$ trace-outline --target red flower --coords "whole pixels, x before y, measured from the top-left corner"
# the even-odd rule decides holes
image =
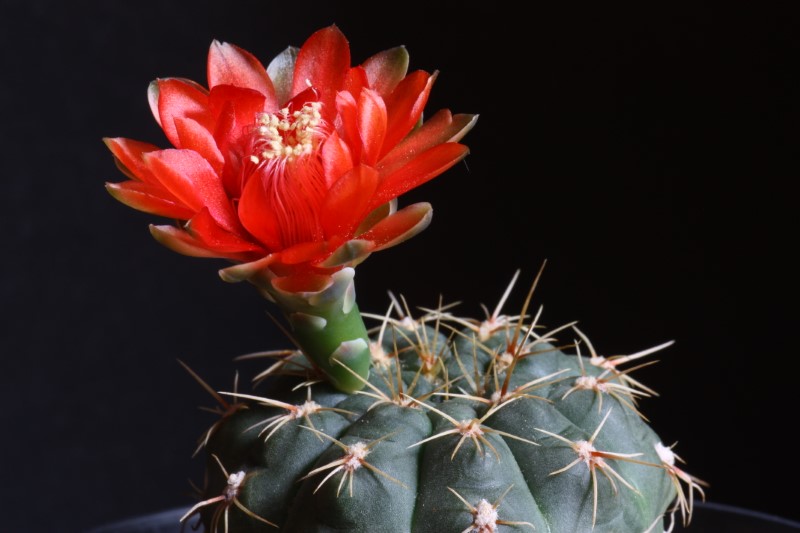
[[[395,211],[396,197],[446,171],[467,154],[467,148],[457,142],[472,128],[477,117],[441,111],[420,125],[423,109],[436,76],[420,70],[407,75],[408,55],[402,46],[373,55],[359,66],[351,67],[348,41],[335,25],[315,32],[300,49],[288,48],[265,68],[253,55],[229,43],[212,42],[208,58],[208,89],[186,79],[157,79],[148,91],[152,112],[174,148],[165,149],[125,138],[105,139],[127,181],[106,185],[115,198],[136,209],[179,220],[177,225],[151,225],[153,236],[174,251],[193,256],[226,258],[240,264],[222,272],[227,279],[251,279],[264,273],[288,292],[319,290],[333,272],[358,263],[371,252],[392,246],[422,231],[430,221],[431,205],[422,202]]]

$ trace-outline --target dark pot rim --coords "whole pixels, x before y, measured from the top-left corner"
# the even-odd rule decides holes
[[[771,525],[776,526],[768,530],[778,532],[800,530],[800,522],[774,515],[746,508],[715,502],[696,502],[695,507],[695,516],[690,527],[683,529],[676,525],[676,530],[694,532],[696,526],[698,533],[703,532],[703,525],[713,527],[719,518],[723,518],[728,523],[738,519],[741,527],[738,531],[763,531],[758,525],[764,527]],[[85,533],[177,533],[181,531],[180,518],[188,511],[190,507],[180,507],[140,516],[133,517],[119,521],[103,525],[90,530]],[[184,531],[194,531],[191,526],[195,519],[184,525]],[[760,529],[747,529],[753,524]],[[709,531],[722,531],[715,528]]]

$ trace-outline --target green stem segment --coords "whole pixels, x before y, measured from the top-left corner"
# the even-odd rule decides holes
[[[292,328],[293,335],[303,352],[330,380],[334,387],[344,392],[351,393],[363,388],[369,375],[371,357],[367,331],[355,300],[355,291],[353,282],[354,268],[345,268],[332,275],[330,284],[319,292],[296,293],[285,292],[273,286],[269,293],[285,314]]]
[[[349,312],[344,312],[340,309],[334,309],[329,312],[312,315],[301,312],[296,312],[287,314],[295,338],[300,345],[304,354],[313,361],[316,366],[328,376],[335,387],[344,392],[350,393],[362,389],[368,377],[371,357],[369,347],[366,328],[357,306],[353,305]]]

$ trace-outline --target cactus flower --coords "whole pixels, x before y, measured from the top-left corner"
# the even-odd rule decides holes
[[[153,225],[151,231],[159,241],[175,251],[192,256],[227,258],[252,268],[235,270],[239,275],[269,266],[277,276],[292,278],[292,286],[307,288],[316,285],[313,275],[325,275],[364,258],[370,252],[391,246],[422,230],[431,218],[430,204],[415,204],[394,213],[393,199],[441,173],[466,156],[467,148],[457,142],[475,123],[475,115],[452,115],[444,109],[417,128],[436,74],[419,71],[407,74],[408,54],[403,47],[386,50],[351,68],[348,41],[335,25],[313,34],[300,49],[288,48],[265,68],[252,54],[233,45],[214,41],[208,55],[208,90],[193,81],[174,78],[158,79],[151,84],[148,94],[153,114],[174,148],[162,150],[153,145],[122,138],[105,140],[129,181],[106,184],[113,196],[133,208],[181,221],[176,225]]]
[[[155,239],[173,250],[189,256],[224,258],[236,263],[220,272],[225,281],[251,281],[291,317],[316,331],[331,322],[330,310],[343,307],[348,316],[353,305],[352,268],[371,253],[406,240],[426,228],[432,216],[430,203],[417,203],[398,210],[396,197],[444,172],[467,155],[468,149],[458,142],[473,126],[477,116],[440,111],[423,122],[422,113],[437,75],[420,70],[408,73],[409,56],[403,46],[377,53],[358,66],[351,66],[349,43],[336,25],[316,31],[301,48],[288,47],[265,67],[256,57],[235,45],[214,41],[210,47],[207,65],[208,88],[181,78],[161,78],[151,83],[147,96],[154,116],[173,148],[165,149],[123,137],[104,140],[128,181],[107,184],[107,189],[118,200],[138,210],[177,220],[175,225],[150,225]],[[330,348],[353,338],[323,341],[323,366],[327,366]],[[361,325],[337,327],[365,340]],[[326,310],[307,309],[333,300],[342,302]],[[360,351],[361,343],[341,345],[344,352]]]

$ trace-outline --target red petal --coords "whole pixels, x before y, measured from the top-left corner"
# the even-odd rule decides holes
[[[242,134],[241,128],[254,124],[256,115],[261,112],[274,112],[276,108],[271,107],[268,99],[261,93],[251,89],[222,85],[214,88],[210,91],[208,101],[209,108],[218,123],[227,120],[223,116],[231,113],[234,126],[224,132],[232,137],[237,137]],[[218,124],[215,133],[217,137],[220,132]],[[239,128],[238,132],[233,130]]]
[[[166,225],[151,225],[150,228],[151,233],[156,240],[163,245],[174,251],[184,255],[196,257],[207,257],[209,258],[221,256],[204,247],[202,243],[198,241],[186,232],[174,226]]]
[[[230,231],[236,231],[238,224],[231,209],[230,202],[226,195],[219,178],[208,162],[195,152],[188,150],[179,150],[172,149],[148,153],[146,157],[147,163],[162,185],[189,208],[197,212],[201,211],[204,207],[208,208],[212,216],[221,226]]]
[[[378,183],[378,172],[373,168],[361,165],[354,168],[339,179],[329,191],[320,216],[320,220],[326,240],[338,236],[346,239],[351,237],[355,229],[367,215],[371,200]]]
[[[387,131],[387,111],[382,98],[374,91],[367,89],[361,92],[359,100],[359,119],[358,126],[363,148],[361,159],[362,163],[373,166],[376,162],[381,151]]]
[[[350,51],[348,42],[337,26],[333,25],[316,32],[307,40],[298,52],[293,80],[292,96],[296,95],[308,88],[308,82],[320,92],[323,105],[322,114],[330,123],[334,109],[336,93],[342,88],[346,74],[350,66]]]
[[[406,75],[409,62],[409,55],[404,46],[399,46],[378,53],[366,60],[362,65],[366,72],[369,82],[369,86],[384,97],[391,93]]]
[[[219,85],[229,85],[256,90],[266,97],[271,108],[278,106],[273,85],[264,67],[258,59],[250,53],[234,45],[214,40],[209,50],[208,61],[208,81],[210,90]]]
[[[176,117],[174,121],[177,135],[183,148],[192,150],[198,153],[210,163],[216,173],[221,173],[224,163],[224,159],[218,148],[214,138],[209,131],[194,120],[188,118]]]
[[[195,215],[186,225],[186,230],[208,249],[216,253],[228,255],[233,253],[258,252],[262,255],[266,252],[259,245],[248,241],[220,227],[211,215],[207,208],[203,208],[200,212]]]
[[[146,153],[160,150],[157,146],[147,143],[124,138],[105,138],[103,141],[112,153],[121,169],[130,178],[153,184],[157,184],[158,182],[144,162],[143,158]]]
[[[242,184],[241,170],[239,160],[242,154],[235,154],[242,137],[253,125],[257,114],[263,112],[272,111],[265,108],[266,100],[263,94],[254,90],[235,87],[228,85],[220,85],[211,90],[209,96],[209,108],[216,121],[216,126],[213,134],[220,153],[224,155],[225,165],[221,172],[225,189],[233,199],[241,196]]]
[[[339,92],[336,97],[337,117],[337,121],[336,125],[339,136],[349,148],[354,162],[360,161],[361,155],[362,144],[358,128],[359,124],[358,113],[358,107],[353,94],[346,92]]]
[[[294,273],[284,277],[275,278],[271,283],[275,288],[286,293],[316,293],[321,292],[333,284],[331,277],[327,275],[314,274],[305,272]]]
[[[194,215],[194,211],[176,202],[173,196],[161,186],[137,181],[128,181],[120,183],[107,183],[106,187],[110,194],[119,201],[137,210],[161,216],[183,220],[187,220]]]
[[[426,121],[421,126],[413,131],[381,160],[377,167],[382,174],[388,174],[393,172],[421,153],[437,145],[449,142],[457,142],[472,128],[477,120],[477,115],[458,114],[454,118],[448,110],[442,110]]]
[[[280,263],[288,265],[298,264],[312,261],[328,253],[328,243],[321,241],[319,242],[311,242],[301,243],[281,251],[280,256]]]
[[[383,177],[372,202],[372,207],[376,207],[385,202],[397,197],[411,189],[437,176],[465,157],[469,151],[466,146],[456,143],[446,143],[435,147],[421,154],[400,169],[387,176]]]
[[[321,149],[321,154],[324,173],[327,187],[330,187],[337,180],[354,166],[352,156],[348,147],[341,139],[337,133],[333,132],[325,141]]]
[[[238,206],[238,216],[243,226],[271,251],[279,251],[282,247],[282,243],[280,223],[271,205],[271,200],[259,175],[254,175],[245,185]]]
[[[359,95],[362,90],[370,87],[366,71],[361,67],[353,67],[348,70],[342,90],[350,93],[354,95]]]
[[[404,208],[384,219],[363,235],[359,236],[359,240],[372,241],[375,245],[374,252],[400,243],[418,234],[428,226],[432,217],[432,206],[428,203],[417,203]]]
[[[426,72],[417,71],[405,78],[390,95],[385,98],[388,116],[387,134],[384,143],[384,149],[382,156],[389,151],[406,136],[419,121],[426,103],[436,75],[429,76]]]
[[[208,97],[205,91],[198,85],[191,81],[179,79],[164,79],[158,81],[158,111],[162,128],[170,142],[177,148],[182,148],[175,124],[175,118],[191,118],[208,129],[212,128],[211,118],[208,112]]]

